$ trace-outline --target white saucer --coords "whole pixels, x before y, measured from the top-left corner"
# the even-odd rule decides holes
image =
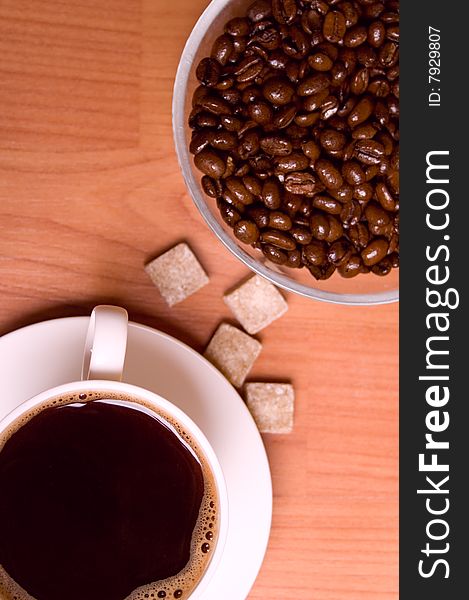
[[[214,367],[191,348],[162,332],[130,322],[126,363],[123,380],[158,393],[184,410],[201,428],[211,443],[219,459],[226,478],[230,509],[228,538],[220,566],[207,588],[205,600],[245,600],[256,578],[264,557],[270,532],[272,509],[272,487],[269,466],[261,437],[244,403],[234,389]],[[0,380],[1,384],[0,419],[23,400],[51,387],[80,379],[82,357],[88,321],[88,317],[74,317],[43,322],[20,329],[0,338]]]

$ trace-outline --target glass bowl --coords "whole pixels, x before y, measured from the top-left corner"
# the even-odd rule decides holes
[[[276,265],[267,260],[260,251],[238,242],[231,230],[220,217],[215,200],[206,196],[202,189],[200,181],[202,174],[195,168],[192,157],[189,152],[191,133],[188,123],[193,92],[198,85],[195,73],[196,66],[203,57],[209,56],[213,42],[223,31],[224,24],[232,17],[242,15],[253,0],[212,0],[195,25],[186,43],[178,66],[173,93],[173,128],[176,151],[185,182],[196,206],[212,231],[226,247],[241,261],[252,270],[284,289],[316,300],[349,305],[374,305],[394,302],[399,300],[399,269],[393,269],[390,274],[382,277],[371,274],[362,274],[350,279],[343,278],[336,272],[326,281],[316,281],[307,269],[293,269]]]

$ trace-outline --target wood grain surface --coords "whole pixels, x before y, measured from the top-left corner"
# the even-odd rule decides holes
[[[0,334],[46,318],[87,314],[96,303],[116,303],[128,307],[132,319],[159,328],[202,350],[220,321],[233,318],[222,300],[223,292],[249,273],[210,233],[187,194],[177,164],[172,141],[171,100],[173,79],[183,44],[208,0],[0,0]],[[295,431],[291,436],[264,436],[272,468],[275,498],[272,535],[266,559],[249,599],[384,600],[398,597],[398,305],[367,308],[335,306],[288,295],[289,313],[260,333],[264,349],[252,372],[250,380],[292,380],[297,394]],[[188,241],[209,273],[211,284],[171,310],[167,307],[143,271],[144,262],[183,239]]]

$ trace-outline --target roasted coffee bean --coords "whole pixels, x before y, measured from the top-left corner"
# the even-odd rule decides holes
[[[259,178],[260,173],[273,171],[273,166],[267,156],[261,154],[254,157],[249,158],[249,164],[251,168],[256,174]]]
[[[275,159],[275,165],[276,163],[275,172],[277,174],[283,174],[291,172],[301,171],[308,168],[310,163],[309,159],[301,152],[293,152],[286,156],[281,156]]]
[[[312,235],[310,230],[308,228],[299,226],[295,226],[290,230],[290,234],[297,243],[301,245],[306,245],[310,243],[312,239]]]
[[[263,137],[260,141],[260,145],[263,151],[267,154],[273,156],[282,156],[291,155],[292,151],[292,143],[286,136],[277,134],[274,134]]]
[[[307,156],[311,163],[314,163],[319,157],[321,153],[321,150],[319,146],[314,140],[309,140],[302,143],[301,148],[304,154]]]
[[[300,83],[298,87],[297,92],[299,96],[310,96],[316,94],[325,90],[329,87],[330,83],[330,79],[326,74],[322,73],[318,73],[310,76]]]
[[[339,109],[337,113],[338,117],[343,118],[347,116],[351,111],[353,108],[355,104],[355,100],[353,96],[350,96],[339,108]]]
[[[295,0],[272,0],[272,13],[276,21],[282,25],[289,24],[293,23],[297,14],[297,8]]]
[[[312,69],[317,71],[322,72],[330,71],[333,65],[332,59],[326,54],[321,52],[318,52],[308,57],[308,63]]]
[[[320,135],[320,142],[322,146],[326,151],[333,150],[339,150],[343,148],[346,142],[346,136],[342,133],[336,130],[330,129],[325,129]]]
[[[206,87],[207,86],[199,85],[195,90],[193,94],[192,101],[192,107],[194,108],[201,105],[201,102],[206,98],[212,94],[211,90]]]
[[[367,220],[369,225],[381,227],[389,224],[391,219],[389,215],[381,206],[374,202],[370,202],[365,209],[365,216]]]
[[[328,219],[326,215],[321,213],[315,213],[311,218],[310,223],[310,227],[312,234],[316,239],[320,240],[324,240],[328,237],[330,228]]]
[[[355,127],[360,124],[366,121],[370,117],[373,112],[374,104],[371,98],[366,96],[359,100],[347,117],[347,121],[350,127]]]
[[[229,153],[226,157],[226,166],[225,171],[222,177],[224,179],[230,177],[235,173],[236,169],[236,164],[234,160],[230,154]]]
[[[282,129],[288,127],[292,122],[295,117],[297,112],[297,107],[293,104],[288,104],[277,109],[273,123],[276,128]]]
[[[353,253],[345,262],[338,267],[338,270],[341,276],[345,278],[351,278],[356,276],[362,272],[363,263],[362,262],[361,257]]]
[[[343,238],[341,238],[330,245],[327,255],[328,260],[334,265],[338,267],[346,263],[350,258],[353,252],[353,248],[347,240]]]
[[[203,129],[200,131],[195,131],[192,133],[191,140],[189,147],[190,152],[195,155],[201,152],[205,148],[210,145],[210,143],[212,138],[213,130]]]
[[[225,179],[231,176],[235,173],[236,169],[236,165],[234,161],[234,160],[230,154],[229,153],[226,157],[226,164],[225,171],[222,177],[224,179]]]
[[[261,198],[266,207],[272,210],[276,210],[280,207],[281,203],[281,194],[279,184],[274,180],[267,180],[263,185],[262,189]]]
[[[350,84],[350,88],[353,94],[358,96],[362,94],[367,90],[369,83],[369,73],[367,67],[362,67],[354,73],[351,79]]]
[[[339,171],[332,162],[322,159],[315,162],[315,170],[319,177],[322,183],[329,189],[336,189],[340,188],[343,184],[343,179]]]
[[[379,17],[382,12],[383,12],[385,7],[383,2],[375,2],[371,4],[367,4],[364,8],[364,16],[369,19],[375,19]]]
[[[271,211],[269,217],[269,221],[268,226],[274,229],[284,231],[289,231],[292,227],[292,221],[290,217],[286,214],[282,212],[278,211]]]
[[[317,112],[311,112],[309,113],[298,113],[295,117],[294,122],[301,127],[311,127],[321,118],[321,113]]]
[[[243,15],[233,17],[213,44],[210,57],[203,58],[196,67],[196,74],[201,84],[193,94],[189,125],[193,131],[190,146],[197,168],[202,171],[202,187],[208,197],[216,200],[222,219],[235,230],[235,236],[261,250],[272,262],[294,268],[306,266],[314,277],[322,280],[332,275],[336,268],[342,277],[350,277],[369,272],[384,276],[399,264],[399,0],[255,0]]]
[[[217,198],[218,194],[219,195],[215,180],[206,175],[204,175],[201,180],[202,186],[204,191],[209,197],[213,198]]]
[[[359,221],[362,215],[362,211],[359,203],[355,200],[351,200],[344,205],[340,214],[340,218],[344,226],[350,227],[356,225]]]
[[[284,186],[287,191],[293,194],[299,194],[311,197],[317,192],[317,183],[313,174],[308,172],[296,172],[292,173],[289,173],[285,178]]]
[[[217,202],[217,206],[219,210],[221,216],[224,222],[228,225],[233,228],[240,220],[241,216],[235,208],[222,200],[218,198]]]
[[[367,122],[355,128],[352,133],[352,139],[373,139],[376,134],[378,130],[376,126],[368,122]]]
[[[312,242],[304,246],[302,250],[302,256],[305,263],[309,265],[320,266],[326,263],[327,257],[326,247],[324,243],[319,241],[313,240]]]
[[[241,202],[245,205],[252,204],[254,200],[254,196],[248,191],[243,182],[240,178],[231,176],[233,177],[228,177],[225,181],[227,188],[233,193],[237,200]]]
[[[345,184],[340,187],[336,189],[329,189],[328,191],[331,196],[343,204],[348,202],[352,199],[353,195],[353,189],[351,185]]]
[[[261,237],[261,241],[279,248],[285,250],[291,251],[296,249],[296,244],[294,240],[288,235],[280,231],[275,230],[267,230],[262,232]]]
[[[300,19],[302,30],[310,36],[310,42],[312,47],[315,47],[323,41],[322,28],[322,19],[320,14],[315,10],[306,10],[302,14]]]
[[[284,195],[282,201],[282,209],[288,212],[293,219],[294,216],[296,221],[295,213],[299,212],[301,208],[303,199],[301,196],[293,194],[287,191]]]
[[[220,76],[221,71],[220,64],[215,60],[211,58],[204,58],[199,64],[196,71],[196,75],[198,80],[205,86],[212,87],[218,83]]]
[[[226,101],[222,99],[217,96],[208,95],[200,100],[199,106],[207,111],[216,115],[228,115],[232,114],[232,110],[230,106]]]
[[[376,238],[370,242],[366,248],[361,252],[361,256],[364,264],[369,267],[374,265],[380,262],[386,255],[388,247],[388,243],[385,239],[381,238]]]
[[[232,115],[222,115],[220,118],[220,123],[222,127],[228,131],[239,132],[242,126],[242,122],[240,118]]]
[[[321,92],[312,95],[305,98],[303,102],[303,109],[308,113],[315,111],[319,109],[323,101],[327,98],[330,90],[326,89]]]
[[[363,45],[357,49],[357,59],[360,64],[366,67],[370,68],[375,66],[378,62],[378,57],[376,51],[371,46]]]
[[[375,48],[379,48],[384,42],[386,30],[382,22],[378,20],[371,23],[368,28],[367,40],[370,45]]]
[[[236,133],[221,129],[216,131],[212,132],[210,136],[210,145],[214,148],[226,151],[233,150],[237,147],[238,139]]]
[[[252,55],[243,59],[239,64],[234,71],[234,74],[238,83],[242,83],[251,82],[262,72],[264,65],[264,61],[260,57],[256,55]]]
[[[214,89],[223,91],[227,90],[232,89],[235,83],[235,79],[231,76],[227,76],[219,80],[217,84],[213,86]]]
[[[212,178],[217,179],[221,178],[225,171],[226,165],[222,157],[211,150],[205,149],[195,155],[194,160],[196,167],[206,175]]]
[[[361,162],[368,165],[375,165],[379,163],[384,155],[384,149],[383,145],[378,142],[374,140],[359,140],[355,143],[354,152],[354,156]]]
[[[266,19],[271,15],[271,3],[267,0],[255,0],[248,9],[247,15],[249,19],[255,23],[257,23]]]
[[[368,202],[372,198],[373,194],[373,187],[369,182],[365,182],[355,186],[353,193],[353,197],[361,203],[363,204]]]
[[[342,209],[342,204],[337,200],[328,196],[319,194],[313,197],[313,207],[324,212],[337,215],[341,213]]]
[[[276,264],[282,265],[286,263],[288,259],[288,255],[284,251],[277,247],[271,244],[265,243],[262,246],[262,251],[265,256],[272,262]]]
[[[353,2],[341,2],[338,7],[343,15],[344,15],[346,27],[350,28],[357,24],[359,19],[359,15],[355,6]]]
[[[336,96],[329,95],[324,100],[321,105],[321,119],[324,121],[328,120],[336,114],[339,108],[339,101]]]
[[[390,25],[386,30],[386,38],[391,41],[397,43],[399,42],[400,33],[399,28],[399,26],[395,25]]]
[[[355,161],[348,161],[343,163],[342,168],[342,174],[346,181],[348,183],[353,186],[359,185],[365,181],[365,174],[360,164]]]
[[[394,212],[396,208],[396,203],[394,198],[386,184],[387,183],[381,182],[376,185],[376,197],[381,206],[387,211]]]
[[[336,62],[332,68],[330,72],[331,76],[331,86],[338,87],[345,83],[347,76],[347,70],[345,66],[342,62]]]
[[[251,27],[249,21],[245,18],[239,17],[235,17],[226,23],[225,28],[225,32],[230,35],[236,37],[243,37],[247,36],[250,32]]]
[[[302,256],[300,251],[298,250],[294,250],[289,252],[288,253],[288,259],[286,265],[291,268],[301,268],[303,267],[302,260]]]
[[[255,100],[249,104],[248,109],[249,115],[252,120],[261,125],[267,125],[271,123],[273,119],[273,111],[271,105],[263,101]]]
[[[260,180],[256,177],[247,174],[242,176],[243,185],[253,196],[258,197],[261,195],[262,189],[262,185]]]
[[[391,88],[388,81],[385,79],[379,78],[373,80],[369,85],[367,91],[372,94],[379,98],[383,98],[389,95],[391,91]]]
[[[350,227],[348,231],[348,235],[350,240],[359,251],[360,251],[368,245],[370,238],[370,233],[367,227],[364,222],[360,222],[355,225]]]
[[[388,274],[391,270],[393,267],[391,259],[388,257],[383,258],[380,262],[376,264],[371,268],[371,272],[379,276],[384,276]]]
[[[379,61],[381,65],[388,68],[393,66],[397,63],[399,51],[397,44],[393,42],[387,41],[381,48],[379,52]]]
[[[244,243],[248,244],[252,244],[256,242],[259,238],[260,233],[258,228],[256,224],[252,221],[242,219],[235,224],[234,230],[234,234],[238,239]]]
[[[321,43],[320,43],[315,50],[323,52],[329,56],[333,62],[336,62],[338,58],[339,54],[339,48],[335,45],[329,42],[325,41]]]
[[[288,29],[288,34],[283,37],[282,46],[283,51],[289,56],[297,60],[305,57],[308,51],[309,47],[307,39],[305,35],[301,30],[294,26],[293,26]],[[299,77],[302,78],[304,75],[300,69]]]
[[[221,98],[228,103],[232,107],[233,111],[237,111],[237,107],[241,101],[241,94],[238,89],[233,88],[225,90],[221,90],[219,93]]]
[[[226,187],[224,187],[220,197],[228,204],[233,207],[241,214],[243,214],[245,210],[245,205],[237,199],[235,195]]]
[[[351,48],[346,47],[340,50],[339,56],[339,60],[345,66],[347,76],[352,75],[356,68],[357,64],[357,60],[356,51]]]
[[[254,44],[251,44],[251,48],[261,55],[264,60],[269,60],[269,54],[265,51],[270,50],[270,51],[278,49],[281,41],[281,37],[279,33],[275,28],[271,26],[259,31],[251,38]]]
[[[269,102],[276,106],[282,106],[289,104],[295,92],[295,90],[291,83],[286,79],[279,77],[272,77],[266,81],[263,87],[263,95]]]
[[[259,229],[263,229],[269,226],[269,220],[271,211],[264,206],[256,205],[257,206],[252,206],[248,208],[248,215],[251,220],[257,225]]]
[[[218,37],[215,41],[212,47],[211,53],[211,57],[217,61],[223,66],[227,64],[234,50],[233,42],[229,36],[225,34]]]
[[[397,252],[393,252],[389,257],[391,261],[392,268],[399,268],[399,264],[400,262],[399,257],[399,253]]]
[[[324,20],[323,29],[323,34],[326,40],[332,43],[337,43],[343,40],[344,36],[346,32],[346,21],[344,16],[341,12],[337,11],[332,11],[327,13]]]
[[[197,128],[208,128],[215,129],[220,124],[220,120],[217,116],[210,113],[204,112],[199,112],[195,118],[194,127]]]
[[[359,46],[367,40],[368,32],[366,26],[355,26],[347,31],[344,38],[344,45],[350,48],[354,48]]]
[[[318,267],[310,264],[307,268],[315,279],[320,280],[327,280],[332,276],[336,269],[334,265],[330,263],[327,263],[320,267]]]

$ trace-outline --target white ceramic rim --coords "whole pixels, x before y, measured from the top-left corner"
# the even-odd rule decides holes
[[[194,27],[184,47],[177,70],[173,91],[172,111],[173,133],[177,157],[186,186],[193,200],[205,221],[213,232],[229,251],[253,271],[285,290],[318,300],[331,303],[349,305],[373,305],[393,303],[399,301],[399,289],[370,294],[344,294],[329,292],[309,287],[294,281],[281,273],[277,273],[267,268],[244,251],[235,243],[206,206],[206,200],[190,168],[184,166],[190,164],[191,158],[185,139],[184,104],[185,94],[196,51],[215,18],[223,7],[233,0],[212,0],[200,17]]]
[[[204,434],[196,424],[179,408],[167,400],[155,393],[131,384],[106,380],[82,380],[61,385],[44,391],[29,399],[25,400],[0,420],[0,435],[12,424],[25,413],[54,397],[82,391],[109,391],[137,396],[151,403],[174,418],[190,432],[200,445],[214,475],[220,505],[219,518],[219,530],[217,543],[210,562],[200,581],[189,596],[190,600],[201,600],[208,584],[219,564],[224,550],[228,529],[229,513],[228,498],[225,480],[221,466],[212,447]]]

